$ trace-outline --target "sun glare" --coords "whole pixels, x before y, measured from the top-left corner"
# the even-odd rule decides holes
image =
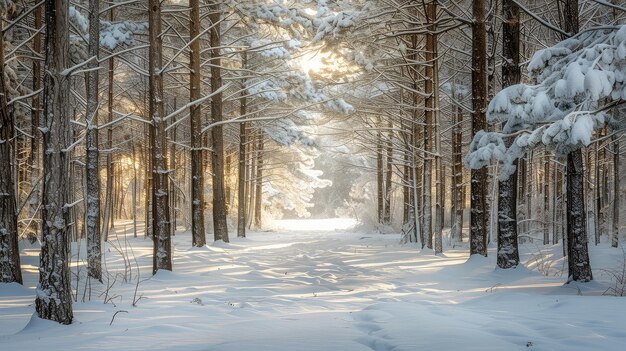
[[[300,65],[305,73],[309,74],[314,73],[320,73],[324,69],[329,67],[324,61],[329,58],[330,55],[327,53],[316,52],[312,52],[304,55],[300,58]]]

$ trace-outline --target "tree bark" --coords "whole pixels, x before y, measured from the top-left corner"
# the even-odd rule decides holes
[[[105,242],[108,241],[109,231],[113,227],[111,218],[113,215],[113,184],[114,180],[113,176],[113,163],[112,154],[113,140],[112,124],[107,129],[107,143],[106,166],[106,187],[105,200],[104,219],[102,227]],[[114,59],[112,56],[108,61],[108,100],[107,104],[108,114],[108,123],[111,123],[113,119],[113,101],[114,97],[113,92],[114,68]],[[113,22],[114,14],[114,9],[112,8],[109,14],[109,19]]]
[[[5,73],[4,40],[3,35],[0,35],[0,163],[3,167],[0,167],[0,282],[5,283],[16,282],[22,284],[22,279],[18,244],[17,205],[14,172],[17,163],[13,156],[13,151],[15,136],[15,117],[13,109],[6,104],[9,91],[7,87],[8,82],[4,79]],[[0,32],[3,28],[4,18],[0,18]]]
[[[263,169],[264,135],[262,130],[259,130],[258,141],[256,153],[257,154],[255,188],[255,195],[254,218],[254,223],[256,228],[260,229],[262,225],[262,196],[263,174]]]
[[[380,129],[382,122],[379,115],[377,118],[377,140],[376,145],[377,173],[377,217],[378,223],[383,223],[384,213],[384,186],[383,153],[382,134]]]
[[[452,149],[453,165],[452,188],[452,215],[453,219],[451,219],[452,225],[452,237],[454,242],[462,242],[463,214],[464,204],[464,200],[462,196],[463,192],[463,172],[462,149],[462,132],[463,112],[461,106],[457,106],[455,114],[454,126],[452,130]],[[462,96],[459,95],[459,101]]]
[[[472,43],[472,133],[473,137],[478,131],[486,129],[486,115],[485,117],[487,85],[486,84],[486,36],[485,13],[485,0],[473,0]],[[479,254],[487,257],[487,210],[486,205],[487,171],[486,167],[476,170],[471,170],[471,195],[470,228],[470,255]]]
[[[151,120],[151,141],[153,181],[152,186],[152,224],[153,252],[153,275],[160,269],[172,270],[171,251],[171,239],[169,199],[169,181],[166,157],[167,148],[164,115],[163,75],[162,68],[161,6],[160,0],[149,0],[149,96],[149,112]]]
[[[87,252],[87,266],[88,276],[102,282],[100,215],[100,188],[98,132],[99,84],[98,59],[100,34],[99,7],[99,0],[89,0],[89,36],[88,55],[90,60],[87,66],[88,72],[86,82],[87,99],[86,114],[86,209],[85,224]]]
[[[567,203],[567,236],[569,279],[575,281],[580,281],[584,282],[593,280],[589,257],[585,205],[584,170],[582,152],[583,150],[579,149],[571,152],[567,156],[566,181]],[[574,34],[579,32],[578,9],[578,0],[566,0],[564,6],[564,28],[566,32]]]
[[[246,237],[246,175],[247,171],[246,166],[247,165],[246,158],[246,145],[247,139],[246,132],[247,124],[245,121],[240,123],[239,128],[239,148],[238,171],[238,187],[237,230],[237,237]],[[245,81],[242,81],[242,89],[240,101],[240,116],[245,116],[247,112],[247,94]],[[242,52],[242,68],[247,68],[247,52]]]
[[[62,73],[66,68],[69,46],[69,26],[68,22],[69,2],[65,0],[45,0],[45,14],[48,26],[45,35],[45,54],[43,90],[43,147],[46,151],[43,160],[42,241],[40,256],[40,275],[36,293],[36,309],[40,318],[52,320],[64,324],[71,324],[73,318],[69,263],[69,209],[68,202],[70,151],[65,149],[70,145],[70,117],[69,110],[70,78]]]
[[[229,243],[228,230],[226,216],[226,207],[224,173],[224,142],[223,127],[220,125],[211,128],[212,155],[213,191],[213,209],[214,241],[222,240]],[[211,75],[211,90],[214,94],[211,99],[211,115],[213,123],[222,121],[223,96],[222,93],[214,93],[222,87],[220,50],[221,40],[220,26],[221,14],[218,1],[210,1],[210,10],[209,19],[212,26],[210,30],[210,53]]]
[[[517,216],[517,191],[518,187],[517,180],[518,175],[517,162],[514,162],[515,171],[507,178],[499,181],[498,188],[498,237],[497,266],[504,269],[516,267],[519,263]],[[502,36],[503,40],[502,84],[503,88],[519,83],[521,79],[520,62],[520,21],[519,14],[520,10],[516,3],[510,0],[503,0],[502,6],[503,18]],[[505,140],[509,147],[514,139],[510,137]]]
[[[32,231],[30,238],[33,243],[36,240],[36,236],[39,228],[38,222],[34,219],[37,215],[40,204],[41,184],[40,178],[41,156],[41,133],[39,129],[41,125],[40,119],[41,113],[41,107],[40,94],[36,94],[32,99],[31,124],[31,183],[32,193],[29,202],[29,214],[31,218],[30,227]],[[34,59],[32,69],[33,80],[32,89],[35,92],[41,88],[41,63],[39,59]],[[43,8],[40,4],[35,11],[34,16],[34,27],[38,29],[42,27],[42,16]],[[37,32],[33,38],[33,51],[36,55],[41,53],[41,32]]]
[[[387,225],[391,224],[391,200],[392,194],[393,158],[393,146],[392,142],[393,138],[393,123],[390,117],[388,124],[389,129],[387,142],[386,153],[385,187],[384,185],[385,192],[384,195],[384,215],[383,222]]]
[[[613,146],[613,197],[614,195],[613,202],[612,226],[611,245],[613,247],[617,247],[619,240],[619,233],[620,225],[619,227],[620,213],[620,195],[621,191],[620,186],[620,145],[619,136],[614,135],[612,136]]]
[[[202,141],[202,125],[201,104],[190,106],[191,155],[191,198],[192,242],[193,246],[200,247],[206,245],[206,239],[204,217],[204,155]],[[191,69],[190,78],[190,101],[193,102],[200,98],[201,93],[200,41],[197,37],[200,33],[200,13],[199,0],[190,0],[189,5],[191,9],[190,16],[190,39],[193,40],[190,46],[190,65]]]

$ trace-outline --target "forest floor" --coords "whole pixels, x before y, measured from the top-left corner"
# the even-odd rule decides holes
[[[22,260],[26,285],[0,284],[0,350],[98,350],[329,351],[374,350],[378,351],[459,350],[623,350],[626,343],[626,298],[601,295],[616,284],[610,278],[623,269],[622,249],[612,249],[605,243],[591,249],[596,281],[584,284],[564,284],[560,246],[522,245],[526,266],[507,271],[495,269],[495,252],[491,249],[488,258],[468,256],[467,247],[447,248],[444,254],[437,256],[412,244],[400,245],[400,235],[355,233],[341,220],[280,221],[275,231],[252,233],[245,239],[232,239],[230,245],[220,242],[201,248],[191,248],[190,232],[179,232],[174,238],[174,272],[161,271],[151,278],[152,242],[142,236],[134,239],[130,226],[120,226],[106,246],[106,270],[112,278],[103,284],[91,284],[91,301],[74,303],[75,323],[65,327],[34,316],[34,289],[37,280],[38,248],[24,244]],[[78,282],[78,301],[89,300],[85,285],[82,249],[79,263],[82,280]]]

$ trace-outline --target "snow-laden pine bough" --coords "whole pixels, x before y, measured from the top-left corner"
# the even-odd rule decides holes
[[[623,127],[619,117],[625,111],[621,106],[626,100],[626,25],[620,26],[604,26],[584,31],[553,46],[536,52],[528,66],[529,76],[536,81],[536,85],[519,84],[503,89],[490,102],[487,113],[488,123],[493,124],[502,123],[502,132],[489,132],[481,131],[475,135],[465,159],[466,168],[474,169],[482,168],[493,162],[500,162],[500,179],[507,179],[515,170],[514,161],[522,157],[525,153],[543,144],[561,155],[590,144],[594,131],[608,124],[614,131]],[[619,114],[608,113],[614,107],[622,108]],[[514,140],[507,148],[504,140],[511,136]]]

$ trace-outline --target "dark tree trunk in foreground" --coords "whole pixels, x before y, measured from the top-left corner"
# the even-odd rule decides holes
[[[202,124],[201,105],[190,106],[191,156],[191,182],[192,236],[193,246],[200,247],[206,245],[206,239],[204,217],[204,173],[203,162],[204,158],[202,140]],[[200,49],[200,41],[197,37],[200,33],[200,19],[199,0],[190,0],[189,5],[191,7],[190,22],[190,39],[195,39],[190,45],[190,64],[191,68],[190,79],[190,101],[192,102],[200,98],[201,92]]]
[[[499,180],[498,191],[498,237],[497,266],[501,268],[515,268],[519,263],[517,220],[517,168],[506,180]],[[519,61],[519,43],[520,29],[519,8],[512,0],[503,0],[502,6],[503,16],[502,36],[503,40],[502,84],[503,88],[520,83],[521,75]],[[507,148],[513,141],[513,137],[506,138]],[[513,165],[517,167],[517,161]]]
[[[86,125],[86,201],[85,228],[88,262],[88,276],[102,282],[100,223],[100,182],[99,165],[98,130],[97,126],[99,105],[98,101],[99,73],[96,69],[99,64],[97,60],[99,48],[99,33],[100,29],[99,14],[99,0],[89,0],[89,41],[88,52],[90,61],[87,66],[88,69],[86,87],[87,94]]]
[[[472,137],[480,130],[485,130],[487,126],[485,113],[487,88],[486,81],[486,63],[487,58],[486,45],[485,0],[473,0],[472,42]],[[479,254],[487,257],[487,214],[486,201],[487,179],[487,168],[484,167],[477,170],[471,170],[471,188],[470,193],[471,197],[470,226],[470,255]]]
[[[40,228],[36,219],[38,213],[40,204],[41,184],[40,178],[41,156],[41,133],[39,130],[40,125],[41,107],[40,93],[32,97],[31,126],[31,154],[30,158],[31,166],[31,185],[32,193],[29,200],[29,215],[32,219],[29,225],[32,231],[29,235],[33,243]],[[32,85],[32,90],[37,92],[41,87],[41,61],[36,58],[33,60],[32,71],[33,78]],[[34,27],[39,28],[42,26],[43,6],[39,5],[35,10],[34,19]],[[41,32],[34,34],[32,49],[35,54],[41,54]]]
[[[568,153],[567,159],[567,235],[569,279],[575,281],[581,281],[585,282],[593,279],[589,260],[588,245],[586,230],[585,201],[584,203],[584,171],[582,165],[582,151],[579,149]]]
[[[229,242],[226,216],[227,212],[226,206],[224,176],[224,138],[222,125],[216,125],[211,130],[212,151],[213,193],[213,207],[214,241],[221,240],[225,242]],[[213,95],[211,99],[211,115],[213,123],[220,122],[223,120],[222,111],[223,105],[223,93],[214,93],[222,87],[220,50],[221,40],[220,26],[221,14],[218,1],[210,1],[209,18],[211,26],[210,35],[210,40],[211,88]]]
[[[566,174],[567,212],[567,232],[568,264],[569,272],[568,276],[570,280],[586,282],[592,280],[592,273],[589,259],[587,229],[585,207],[584,169],[582,152],[581,148],[571,152],[567,156]],[[578,0],[566,0],[563,9],[564,30],[571,34],[578,33],[579,29],[578,6]]]
[[[71,130],[69,108],[70,81],[68,76],[61,74],[67,65],[69,48],[68,0],[45,0],[45,13],[47,28],[45,38],[45,56],[43,90],[43,149],[45,150],[43,162],[42,237],[40,260],[40,276],[36,294],[36,309],[39,317],[70,325],[73,319],[70,271],[68,266],[69,258],[69,220],[68,191],[70,183],[69,174],[70,151],[65,149],[71,144],[70,132]]]
[[[149,0],[149,40],[150,44],[149,53],[149,112],[151,120],[151,131],[152,171],[153,175],[152,188],[152,223],[153,255],[153,273],[156,273],[159,269],[172,270],[171,251],[171,240],[169,198],[169,178],[165,154],[167,149],[164,114],[162,59],[161,14],[160,0]]]
[[[0,165],[0,219],[0,282],[6,283],[15,282],[22,284],[22,279],[18,244],[17,209],[15,190],[14,168],[18,166],[13,160],[12,154],[15,134],[15,116],[12,109],[7,106],[8,91],[4,71],[5,62],[4,53],[4,40],[0,34]],[[0,22],[0,30],[5,26]]]

